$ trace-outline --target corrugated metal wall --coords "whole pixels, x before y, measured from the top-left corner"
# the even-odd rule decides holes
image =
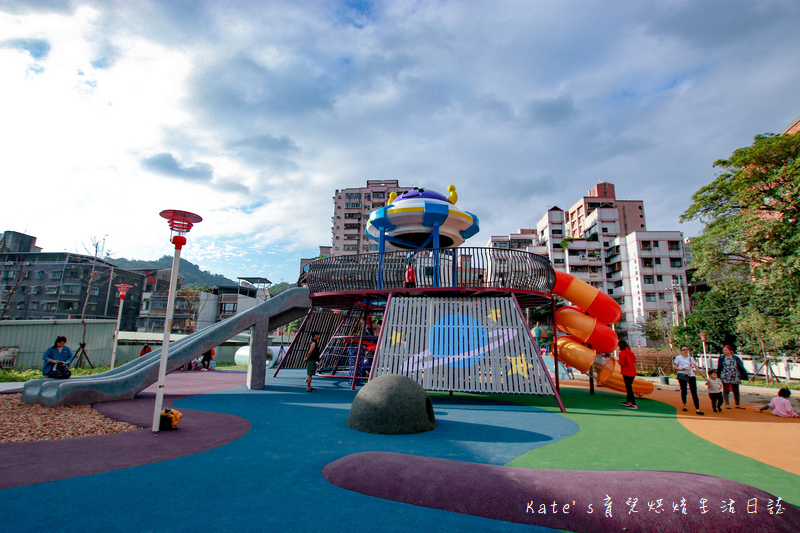
[[[25,320],[19,321],[0,321],[0,346],[7,347],[18,347],[20,351],[15,365],[16,369],[41,368],[43,354],[48,347],[52,346],[57,336],[62,335],[68,337],[67,345],[73,353],[77,352],[83,333],[83,326],[80,320]],[[116,320],[87,320],[86,335],[86,350],[90,359],[95,366],[102,364],[109,364],[112,350]]]
[[[42,369],[42,355],[48,347],[52,346],[57,336],[62,335],[68,337],[67,345],[73,353],[77,353],[83,333],[83,327],[80,320],[57,320],[49,321],[30,320],[26,321],[0,321],[0,347],[17,347],[21,350],[13,367],[22,370],[31,368]],[[116,320],[87,320],[86,350],[90,360],[95,367],[110,365]],[[144,343],[149,343],[154,350],[161,346],[161,340],[127,341],[123,339],[118,345],[114,366],[119,366],[137,358]],[[248,344],[248,336],[238,336],[215,348],[215,362],[233,361],[237,349]],[[172,341],[184,335],[173,335]]]
[[[553,394],[544,366],[536,353],[533,341],[513,297],[460,298],[456,297],[393,297],[387,307],[383,323],[381,343],[375,358],[375,376],[386,374],[400,374],[412,378],[427,390],[474,392],[502,392],[524,394]]]

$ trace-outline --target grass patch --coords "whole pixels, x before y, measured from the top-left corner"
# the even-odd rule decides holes
[[[0,382],[25,382],[34,379],[40,379],[44,377],[40,369],[29,369],[27,370],[0,370]],[[100,366],[93,368],[71,368],[72,376],[84,376],[102,373],[107,371],[111,368],[108,366]]]

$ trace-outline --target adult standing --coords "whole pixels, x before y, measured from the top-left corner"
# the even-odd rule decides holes
[[[317,363],[320,358],[319,341],[320,335],[317,331],[312,334],[312,341],[308,352],[303,361],[303,363],[307,365],[307,376],[306,380],[307,386],[307,392],[316,392],[316,389],[311,387],[312,378],[316,372]]]
[[[44,377],[50,377],[56,368],[56,365],[62,363],[67,364],[72,360],[73,355],[69,347],[66,346],[67,338],[64,336],[58,336],[55,341],[53,346],[49,347],[43,354],[43,359],[44,363],[42,372]]]
[[[723,346],[723,355],[719,357],[717,368],[717,373],[723,385],[723,396],[726,409],[730,409],[729,394],[732,390],[734,397],[735,407],[738,409],[746,409],[740,405],[740,398],[739,383],[750,378],[745,368],[741,359],[733,353],[735,349],[730,345]]]
[[[625,402],[621,403],[629,409],[638,409],[635,400],[635,396],[633,392],[633,382],[637,374],[635,366],[636,357],[625,340],[618,340],[619,354],[619,362],[626,389],[627,397]]]
[[[687,387],[691,393],[696,412],[699,416],[705,414],[699,410],[699,401],[695,372],[702,373],[702,372],[696,361],[692,356],[688,346],[684,345],[681,348],[681,354],[675,357],[673,362],[673,366],[677,373],[677,377],[679,381],[683,406],[682,410],[687,411],[686,403],[687,399]]]

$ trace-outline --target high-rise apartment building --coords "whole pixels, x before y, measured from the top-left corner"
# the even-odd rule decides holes
[[[686,265],[684,239],[681,231],[646,231],[643,201],[620,201],[616,199],[614,184],[600,183],[593,188],[567,212],[554,205],[539,220],[536,229],[521,229],[507,236],[492,236],[487,246],[494,248],[523,250],[547,257],[556,270],[567,272],[612,296],[620,304],[624,315],[615,328],[633,345],[647,345],[641,326],[649,317],[663,311],[674,322],[686,314],[689,303],[686,297]]]
[[[568,211],[567,222],[569,236],[575,239],[582,239],[587,237],[591,231],[591,214],[598,209],[615,209],[618,213],[617,219],[621,234],[625,235],[635,231],[647,231],[643,204],[642,200],[620,200],[616,198],[615,185],[602,181],[590,189],[587,194],[575,203]]]
[[[371,211],[386,205],[389,196],[392,192],[401,193],[414,187],[401,187],[397,180],[368,180],[365,187],[338,189],[333,196],[334,208],[334,214],[332,218],[332,240],[331,255],[335,256],[365,253],[378,250],[378,244],[366,236],[365,228]]]

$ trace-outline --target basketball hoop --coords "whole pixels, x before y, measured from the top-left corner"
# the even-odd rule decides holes
[[[170,241],[175,245],[176,249],[181,249],[182,245],[186,244],[186,240],[185,235],[189,232],[193,225],[202,221],[202,217],[193,213],[179,210],[165,210],[160,213],[160,217],[168,219],[171,231],[171,236]]]

